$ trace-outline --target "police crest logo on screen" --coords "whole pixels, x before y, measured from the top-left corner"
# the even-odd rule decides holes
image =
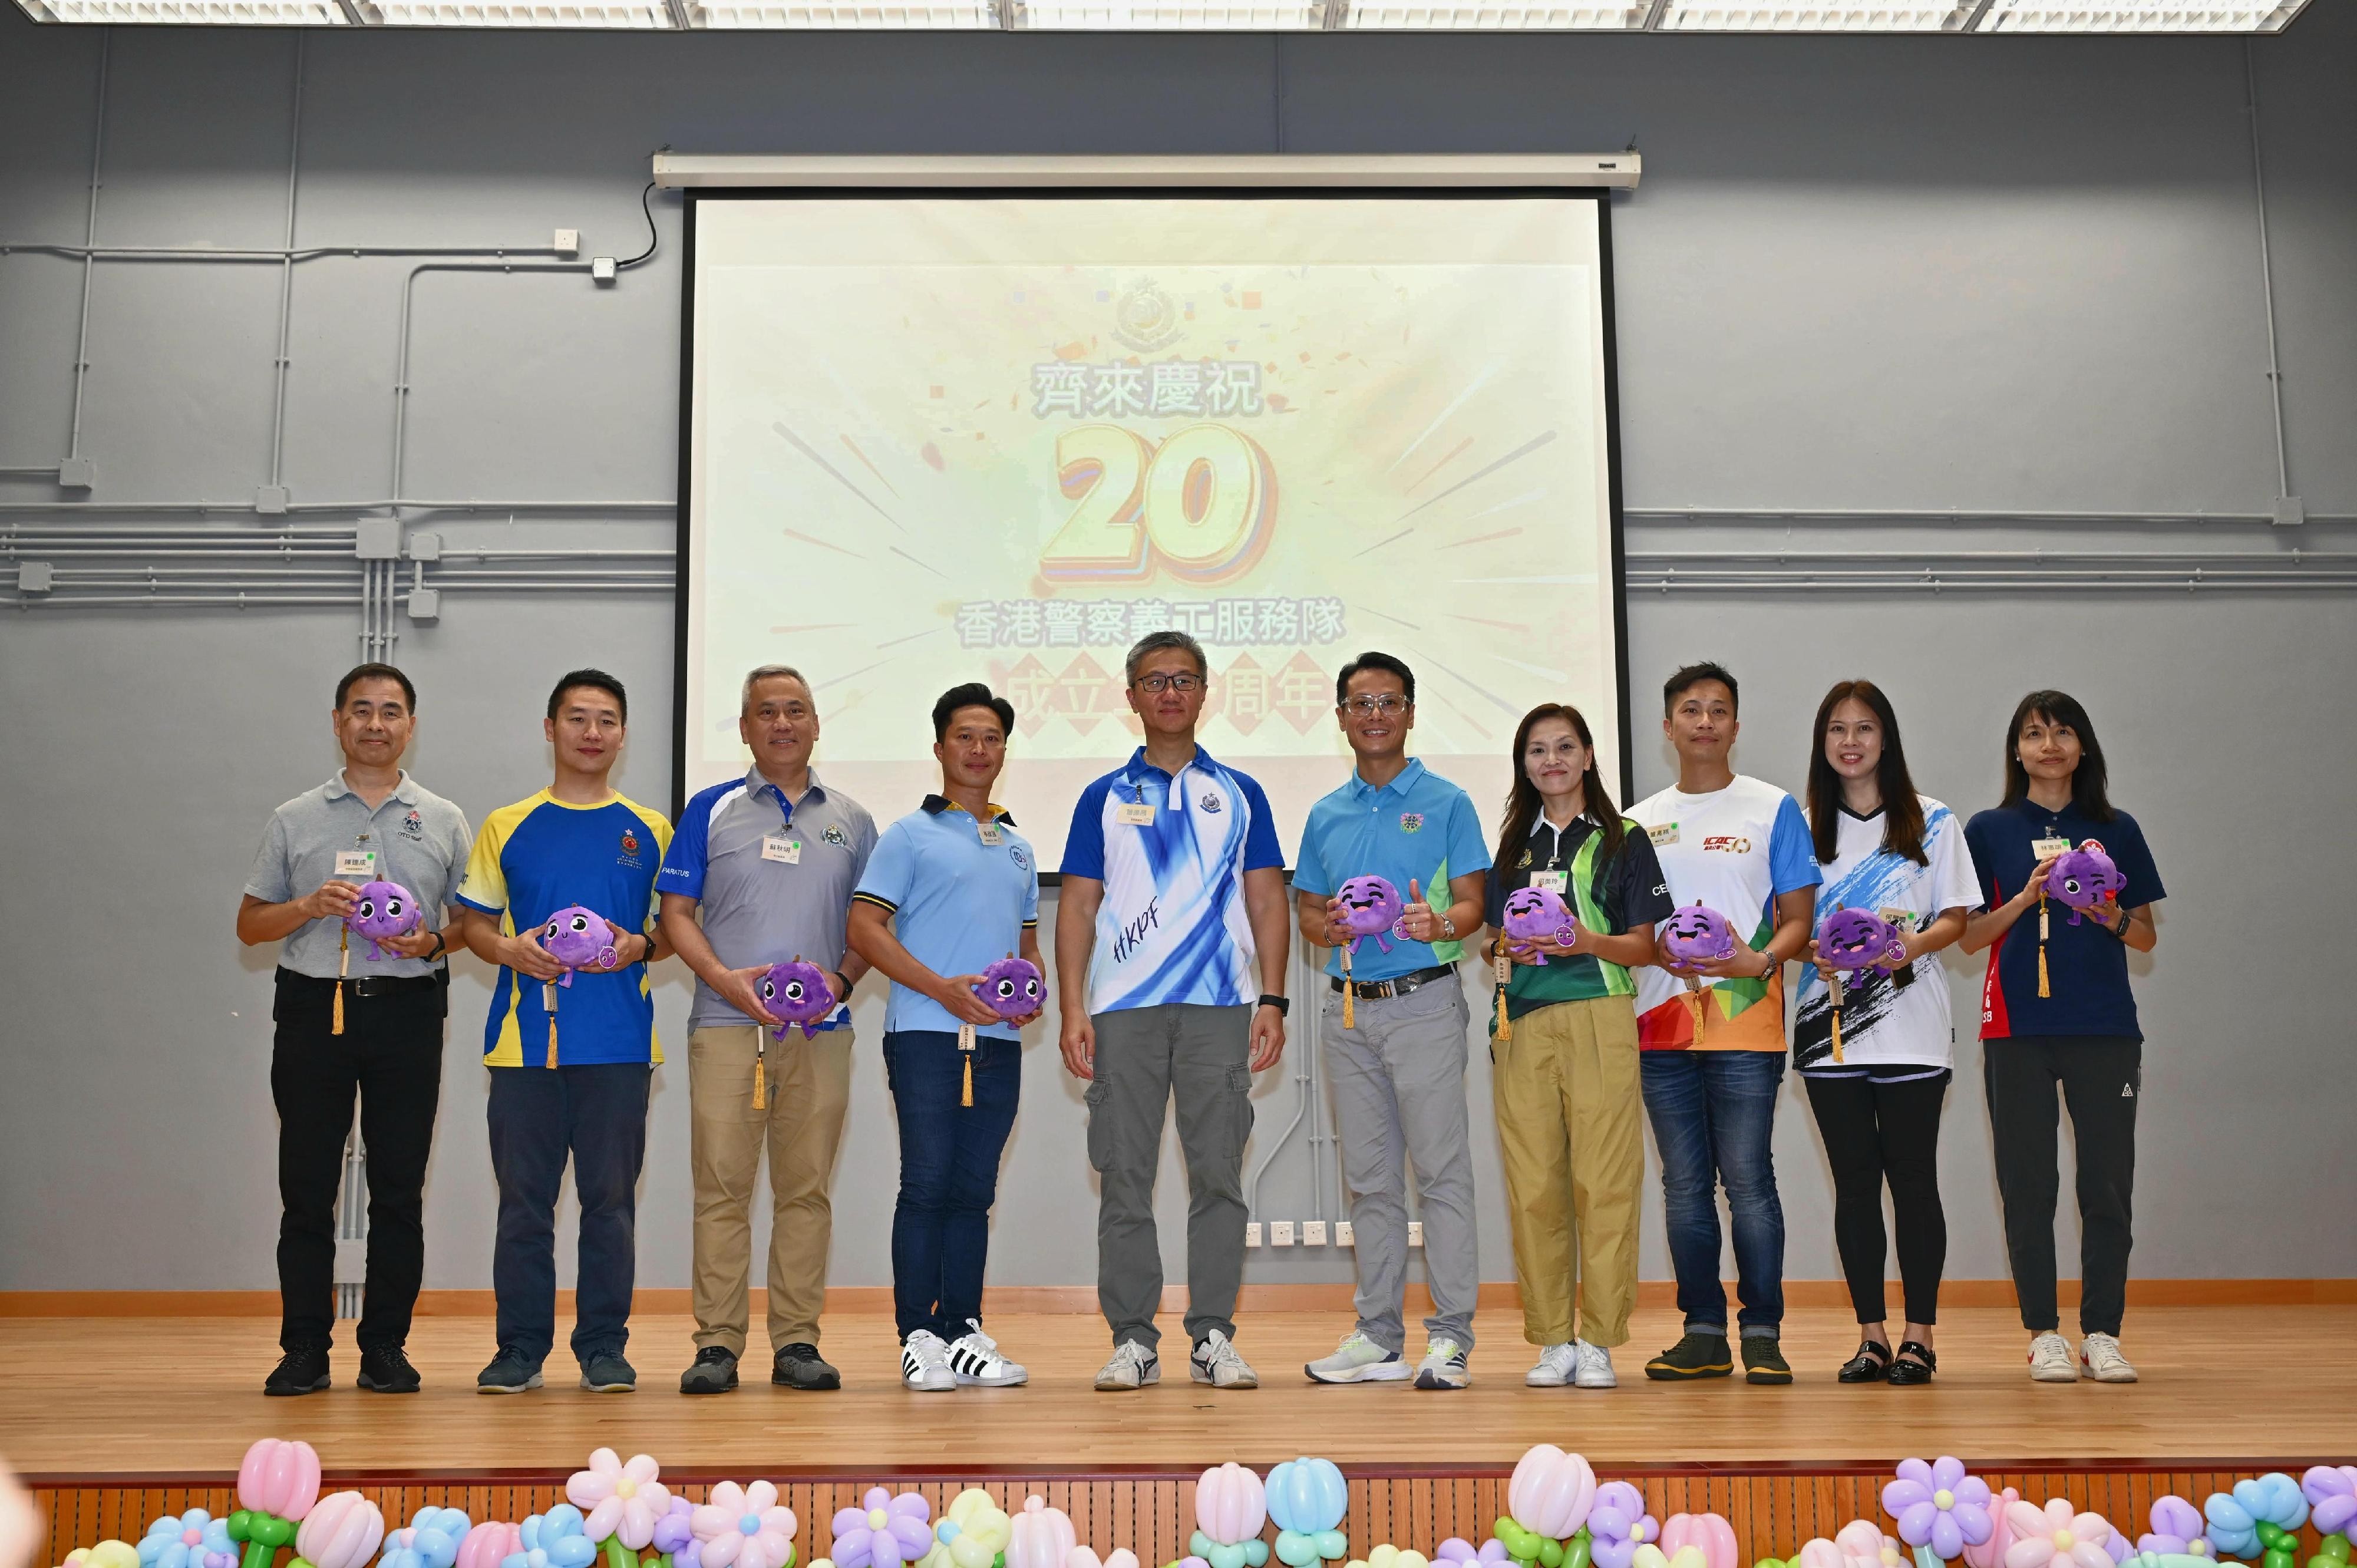
[[[1173,345],[1185,332],[1182,312],[1169,295],[1150,278],[1140,278],[1125,289],[1114,304],[1115,323],[1112,334],[1120,344],[1141,353],[1154,352]]]

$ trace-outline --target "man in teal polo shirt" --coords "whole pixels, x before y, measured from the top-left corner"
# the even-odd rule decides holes
[[[1336,896],[1350,878],[1381,875],[1400,890],[1405,909],[1383,941],[1361,940],[1346,983],[1335,951],[1325,964],[1337,998],[1349,984],[1352,1016],[1347,1027],[1339,1000],[1326,1007],[1321,1031],[1340,1135],[1353,1232],[1357,1322],[1332,1355],[1306,1364],[1308,1377],[1320,1382],[1408,1380],[1426,1390],[1466,1387],[1479,1279],[1475,1208],[1464,1075],[1469,1013],[1455,968],[1462,954],[1461,938],[1479,931],[1489,854],[1474,807],[1463,790],[1405,754],[1415,719],[1413,672],[1397,658],[1370,650],[1339,672],[1337,719],[1357,761],[1353,776],[1310,810],[1294,876],[1300,928],[1308,942],[1332,950],[1351,940]],[[1434,1305],[1425,1358],[1413,1369],[1404,1358],[1403,1299],[1409,1250],[1403,1155],[1416,1167],[1426,1273]]]
[[[881,835],[852,899],[848,938],[855,950],[891,981],[882,1047],[899,1127],[902,1170],[890,1239],[903,1384],[912,1391],[950,1391],[962,1385],[1012,1386],[1028,1381],[1026,1369],[1001,1355],[980,1324],[990,1216],[1003,1150],[1016,1118],[1021,1081],[1021,1026],[1038,1017],[1038,1004],[1009,1020],[975,994],[989,964],[1017,954],[1039,967],[1037,855],[989,793],[1005,764],[1013,706],[979,682],[944,693],[931,714],[943,787]]]

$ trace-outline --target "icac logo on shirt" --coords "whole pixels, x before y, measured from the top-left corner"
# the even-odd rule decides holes
[[[823,830],[821,836],[823,842],[840,847],[848,847],[848,840],[839,824],[830,823]]]
[[[1224,809],[1217,793],[1207,791],[1199,800],[1200,809],[1209,814],[1217,814]]]
[[[1713,835],[1705,837],[1701,846],[1706,853],[1716,851],[1739,854],[1749,854],[1752,846],[1748,837],[1730,835]]]
[[[1419,832],[1424,823],[1424,814],[1419,812],[1403,812],[1400,818],[1400,825],[1403,832],[1408,833],[1415,833]]]

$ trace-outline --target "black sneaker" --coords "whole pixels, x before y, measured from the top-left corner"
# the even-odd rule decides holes
[[[287,1351],[265,1381],[264,1391],[266,1395],[279,1397],[297,1396],[326,1391],[331,1383],[328,1346],[303,1346]]]
[[[1746,1369],[1747,1381],[1755,1384],[1791,1384],[1793,1380],[1793,1373],[1781,1352],[1776,1337],[1761,1335],[1743,1335],[1741,1338],[1741,1355]]]
[[[1723,1334],[1687,1332],[1674,1347],[1646,1362],[1645,1376],[1653,1380],[1687,1380],[1730,1376],[1733,1369],[1727,1342]]]
[[[594,1353],[583,1362],[580,1385],[585,1390],[600,1392],[630,1392],[635,1391],[635,1370],[619,1351]]]
[[[841,1388],[841,1378],[838,1370],[821,1358],[815,1345],[798,1341],[777,1349],[773,1364],[772,1383],[804,1391],[835,1391]]]
[[[384,1393],[414,1393],[420,1391],[422,1380],[419,1372],[408,1359],[402,1346],[362,1348],[357,1383],[361,1389]]]
[[[683,1394],[715,1394],[735,1390],[738,1385],[737,1357],[720,1345],[701,1348],[691,1366],[680,1378],[680,1391]]]
[[[540,1364],[526,1358],[518,1350],[503,1347],[493,1360],[478,1375],[478,1392],[485,1394],[512,1394],[541,1388],[544,1380]]]

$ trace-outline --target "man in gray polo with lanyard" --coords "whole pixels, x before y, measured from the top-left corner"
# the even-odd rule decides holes
[[[267,1395],[301,1395],[328,1389],[334,1316],[335,1206],[358,1091],[370,1209],[358,1386],[378,1392],[416,1392],[421,1380],[403,1350],[423,1273],[422,1190],[438,1101],[447,985],[442,912],[454,905],[473,835],[460,809],[416,784],[398,764],[415,729],[415,688],[398,668],[364,662],[341,678],[331,719],[345,766],[327,782],[277,807],[249,874],[237,915],[236,934],[249,947],[279,940],[271,1087],[280,1122],[277,1168],[283,1211],[276,1256],[282,1297],[281,1360],[264,1384]],[[345,922],[368,882],[393,882],[415,896],[423,920],[412,933],[377,940],[377,959],[347,946]]]
[[[845,946],[848,905],[878,837],[871,815],[851,798],[828,789],[809,765],[821,726],[808,682],[791,667],[767,664],[749,672],[743,685],[738,733],[755,759],[748,774],[702,790],[686,804],[657,879],[662,933],[698,977],[690,1022],[691,1155],[694,1198],[692,1274],[697,1355],[680,1380],[683,1394],[733,1391],[748,1338],[751,1195],[767,1144],[773,1212],[768,1269],[767,1319],[775,1385],[807,1391],[839,1389],[840,1374],[817,1351],[831,1239],[830,1183],[849,1096],[852,1039],[848,995],[868,964]],[[808,1040],[797,1030],[771,1044],[767,1031],[780,1021],[761,1006],[754,988],[769,965],[799,958],[827,972],[838,1006]],[[755,1105],[755,1061],[762,1063],[763,1104]]]

